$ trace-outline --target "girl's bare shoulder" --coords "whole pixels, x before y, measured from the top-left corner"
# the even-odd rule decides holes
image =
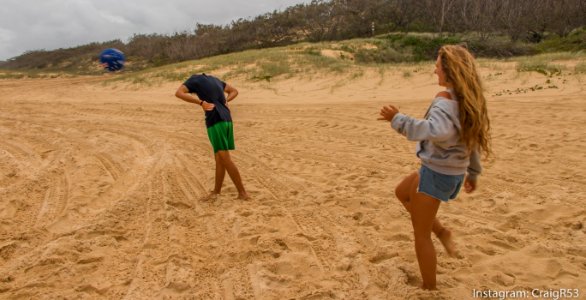
[[[451,94],[449,92],[445,91],[442,91],[436,94],[436,98],[440,97],[445,98],[451,100],[453,100]]]

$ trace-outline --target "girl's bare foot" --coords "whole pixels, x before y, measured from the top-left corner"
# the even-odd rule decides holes
[[[456,252],[455,245],[452,239],[452,235],[451,231],[445,228],[444,227],[441,231],[436,234],[436,235],[441,242],[445,249],[448,255],[452,257],[456,257]]]
[[[242,193],[236,198],[239,199],[244,200],[248,200],[250,198],[248,194],[246,193]]]

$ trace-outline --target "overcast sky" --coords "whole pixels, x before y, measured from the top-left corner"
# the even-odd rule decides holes
[[[292,5],[311,2],[309,0],[0,0],[0,60],[5,60],[19,55],[28,50],[67,48],[94,42],[100,42],[119,39],[125,42],[135,33],[152,33],[167,34],[184,31],[193,31],[196,23],[211,24],[228,24],[233,20],[252,17],[276,10],[282,10]]]

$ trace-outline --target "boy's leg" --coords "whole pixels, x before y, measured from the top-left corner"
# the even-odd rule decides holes
[[[436,214],[440,205],[440,201],[422,193],[417,193],[417,190],[411,190],[411,218],[414,231],[415,244],[415,248],[423,283],[422,289],[436,289],[436,277],[437,259],[435,250],[431,238],[431,234]]]
[[[403,179],[395,189],[395,193],[397,197],[409,213],[411,214],[411,203],[410,194],[413,189],[416,191],[418,186],[419,180],[419,176],[418,172],[414,172]],[[453,256],[455,255],[455,247],[451,238],[451,231],[442,225],[437,218],[435,218],[432,229],[434,233],[442,243],[448,255]]]
[[[236,166],[231,159],[229,151],[221,150],[217,152],[217,153],[225,169],[237,188],[239,194],[239,198],[243,199],[247,199],[248,195],[246,192],[242,183],[242,179]]]
[[[220,155],[216,152],[215,155],[216,168],[215,173],[215,187],[213,193],[216,194],[220,194],[221,192],[226,170],[222,162]]]

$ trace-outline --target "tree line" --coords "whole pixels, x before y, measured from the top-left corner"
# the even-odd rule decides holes
[[[304,41],[312,42],[341,40],[393,32],[428,32],[444,35],[459,33],[471,33],[482,39],[488,39],[494,36],[505,36],[514,41],[520,40],[537,43],[547,35],[567,36],[575,29],[586,26],[586,0],[314,0],[309,3],[292,6],[282,11],[275,11],[247,19],[237,19],[226,25],[196,24],[193,32],[179,32],[171,35],[151,34],[136,34],[125,43],[119,40],[85,45],[73,48],[48,51],[42,50],[30,51],[2,63],[0,67],[18,69],[74,69],[84,62],[95,61],[98,54],[103,48],[112,47],[120,49],[133,61],[139,62],[135,67],[153,66],[245,50],[288,45]]]

